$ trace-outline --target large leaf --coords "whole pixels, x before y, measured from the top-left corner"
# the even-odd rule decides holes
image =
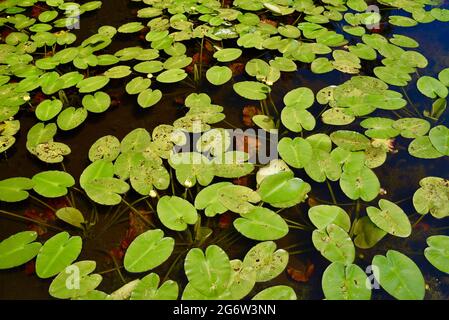
[[[178,297],[178,287],[177,283],[171,280],[167,280],[159,286],[160,282],[159,276],[155,273],[151,273],[140,280],[133,290],[131,294],[130,300],[176,300]]]
[[[323,256],[327,259],[332,262],[340,262],[346,265],[350,264],[354,261],[355,255],[355,248],[353,243],[347,232],[340,227],[334,224],[329,224],[325,229],[321,230],[315,230],[312,235],[312,240],[314,245],[316,249],[320,251]]]
[[[350,227],[351,223],[349,216],[346,211],[341,208],[337,206],[329,205],[318,205],[309,209],[308,214],[311,221],[318,229],[322,229],[326,228],[329,224],[334,224],[342,228],[344,231],[349,232]]]
[[[249,212],[241,215],[242,217],[235,220],[233,224],[236,229],[242,234],[250,239],[262,241],[269,240],[276,240],[285,236],[288,232],[288,225],[281,216],[266,208],[260,207],[255,207]]]
[[[399,206],[392,202],[382,198],[379,202],[380,209],[373,207],[368,207],[367,212],[370,219],[376,226],[392,235],[400,237],[408,237],[411,233],[412,230],[410,222],[407,216],[404,212]]]
[[[174,247],[174,239],[169,237],[164,238],[164,234],[162,230],[158,229],[156,230],[149,230],[135,238],[128,248],[124,258],[124,265],[126,270],[130,272],[144,272],[152,269],[158,266],[167,260],[170,256]]]
[[[45,171],[34,175],[32,179],[34,183],[33,190],[39,194],[47,198],[55,198],[60,197],[66,195],[68,191],[67,188],[72,187],[75,183],[74,178],[69,174],[65,172],[61,171]]]
[[[425,282],[422,273],[415,263],[407,256],[395,250],[388,250],[386,256],[378,255],[374,256],[372,263],[374,268],[374,276],[384,290],[397,299],[402,300],[423,300],[425,293]]]
[[[201,249],[195,248],[190,250],[185,259],[184,266],[185,272],[190,284],[202,294],[206,296],[217,297],[226,289],[230,280],[232,272],[230,261],[226,253],[219,247],[215,245],[207,246],[207,248],[204,254]]]
[[[71,237],[67,232],[61,232],[46,241],[40,250],[36,260],[36,274],[41,278],[49,278],[56,275],[76,260],[81,251],[82,245],[82,239],[78,236]]]
[[[266,241],[258,244],[251,248],[247,253],[243,261],[243,266],[253,268],[256,272],[256,282],[264,282],[272,280],[281,274],[287,266],[289,258],[288,252],[282,249],[276,250],[276,243],[272,241]]]
[[[9,202],[18,202],[24,200],[28,198],[29,194],[26,190],[29,190],[33,188],[34,184],[33,180],[26,178],[18,177],[16,178],[11,178],[0,181],[0,201]]]
[[[291,207],[303,201],[307,198],[307,194],[311,189],[310,185],[299,178],[295,178],[293,172],[288,171],[271,175],[265,178],[260,185],[259,189],[257,191],[261,197],[262,201],[266,202],[275,207]]]
[[[88,293],[96,288],[102,282],[102,276],[98,274],[90,274],[95,270],[96,266],[95,261],[79,261],[67,267],[54,279],[50,285],[49,292],[52,297],[63,299],[71,299],[86,295]]]
[[[371,296],[371,288],[367,286],[368,279],[366,274],[361,268],[354,264],[346,265],[340,262],[334,262],[324,271],[322,279],[322,286],[325,297],[329,300],[370,300]]]
[[[424,250],[424,254],[427,260],[435,267],[442,272],[449,273],[449,250],[448,252],[449,244],[449,236],[441,235],[432,236],[427,239],[428,247]]]
[[[176,196],[164,196],[159,199],[157,206],[157,213],[159,218],[164,225],[168,228],[172,230],[179,231],[183,231],[187,229],[188,224],[195,224],[198,218],[198,214],[194,206],[188,201]]]
[[[33,242],[37,239],[38,234],[34,231],[24,231],[15,234],[0,242],[0,269],[7,269],[16,267],[21,265],[29,261],[35,257],[38,253],[41,247],[41,243],[37,242]]]

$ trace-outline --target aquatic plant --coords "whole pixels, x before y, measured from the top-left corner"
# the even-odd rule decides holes
[[[0,216],[30,222],[34,229],[13,234],[0,242],[0,269],[14,268],[35,261],[35,276],[49,281],[49,295],[62,299],[129,299],[133,300],[182,299],[298,299],[294,287],[275,282],[286,269],[290,275],[289,257],[314,250],[328,261],[321,280],[325,299],[371,299],[374,281],[387,293],[396,299],[424,299],[426,281],[415,260],[393,248],[376,247],[382,239],[409,238],[427,214],[438,220],[449,216],[449,182],[446,175],[423,177],[409,198],[410,206],[405,209],[395,194],[386,196],[377,172],[397,152],[419,159],[435,159],[449,156],[449,128],[443,123],[449,91],[449,68],[421,76],[420,71],[429,65],[416,40],[403,34],[381,35],[381,25],[413,27],[419,24],[449,22],[449,11],[436,0],[380,0],[374,2],[388,14],[368,10],[372,1],[358,0],[169,0],[133,0],[137,17],[121,25],[105,25],[81,40],[76,31],[82,15],[102,9],[102,1],[67,2],[63,0],[7,0],[0,2],[0,90],[0,152],[6,157],[22,146],[46,168],[30,177],[2,177],[0,184]],[[76,145],[64,142],[64,133],[82,129],[82,125],[96,126],[88,120],[120,104],[111,88],[117,84],[138,103],[135,108],[167,113],[166,99],[171,85],[186,89],[175,121],[147,128],[136,125],[123,137],[108,131],[93,143],[84,158],[89,161],[79,176],[66,171],[66,164],[72,152],[79,152]],[[280,139],[276,147],[279,158],[266,163],[250,160],[262,143],[257,136],[234,136],[228,129],[235,126],[226,119],[230,105],[215,105],[213,91],[223,89],[251,104],[243,109],[249,123]],[[96,273],[97,261],[78,260],[85,243],[125,220],[131,225],[118,250],[105,250],[115,267]],[[449,274],[449,235],[437,234],[427,237],[427,247],[421,253],[437,270]],[[342,81],[315,91],[304,82],[287,92],[280,85],[288,76],[295,77],[302,68],[318,75],[337,73]],[[27,201],[47,210],[51,218],[12,212],[6,204]],[[105,273],[116,272],[124,285],[111,293],[98,289]],[[407,93],[411,84],[432,104],[431,110],[420,110]],[[111,50],[124,36],[139,39],[140,45]],[[20,126],[25,113],[33,115],[34,123],[27,131]],[[394,149],[394,139],[408,141],[407,151]],[[294,243],[286,246],[277,241],[291,235]],[[293,278],[307,280],[313,268]],[[67,286],[76,270],[78,286]],[[16,144],[18,134],[26,136],[26,145]],[[305,235],[311,240],[298,243],[297,234]],[[64,199],[63,205],[54,206],[50,200]],[[371,266],[373,278],[361,267]],[[48,238],[46,230],[58,231]],[[242,243],[236,253],[232,245]],[[237,150],[230,148],[237,139]],[[373,256],[370,262],[363,255]]]

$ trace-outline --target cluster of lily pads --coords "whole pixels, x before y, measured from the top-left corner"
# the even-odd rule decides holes
[[[0,201],[11,203],[32,199],[44,205],[46,199],[66,197],[70,205],[53,211],[64,229],[41,244],[35,231],[22,231],[0,242],[0,269],[14,268],[35,259],[37,277],[52,280],[48,292],[57,299],[233,299],[298,299],[292,287],[272,284],[288,265],[289,253],[274,242],[294,232],[305,232],[309,225],[313,246],[330,263],[322,276],[322,288],[325,299],[371,299],[372,291],[367,274],[357,263],[356,249],[370,249],[385,237],[407,238],[412,234],[411,214],[382,196],[381,182],[375,172],[395,150],[392,141],[398,137],[412,139],[407,149],[411,157],[431,159],[449,156],[449,128],[437,123],[445,112],[449,83],[449,67],[435,76],[420,76],[418,70],[426,67],[429,60],[416,50],[420,43],[400,33],[387,37],[373,31],[379,23],[408,28],[435,21],[449,22],[449,11],[436,0],[376,0],[377,5],[398,14],[386,17],[369,9],[369,0],[234,0],[132,0],[139,8],[135,20],[119,26],[104,25],[86,39],[78,39],[74,29],[83,13],[101,9],[102,1],[67,2],[63,0],[7,0],[0,2],[0,27],[5,31],[0,48],[0,152],[7,154],[16,142],[21,112],[34,112],[37,122],[26,134],[28,152],[50,166],[62,163],[72,153],[69,145],[57,141],[58,132],[78,129],[91,113],[105,113],[113,103],[107,85],[119,78],[127,95],[135,95],[140,108],[157,108],[163,97],[164,84],[178,83],[192,90],[183,103],[184,114],[172,123],[150,128],[136,128],[124,137],[106,135],[94,142],[86,156],[91,161],[78,178],[55,168],[27,177],[6,178],[0,181]],[[122,207],[143,219],[149,229],[136,237],[126,250],[121,268],[139,277],[110,294],[97,289],[103,278],[96,270],[96,261],[77,261],[89,231],[98,221],[97,206],[116,208],[113,220],[118,221]],[[263,165],[249,161],[250,152],[231,149],[233,138],[222,125],[227,107],[214,104],[210,96],[200,91],[204,78],[215,88],[227,85],[240,97],[260,104],[260,112],[251,118],[260,129],[281,135],[277,148],[280,158]],[[396,299],[424,299],[425,278],[413,260],[397,250],[373,257],[374,276],[384,290]],[[449,216],[449,181],[442,177],[425,177],[413,196],[413,205],[419,216],[429,214],[438,219]],[[305,66],[317,75],[337,71],[351,78],[343,83],[322,88],[316,93],[305,84],[286,93],[280,106],[271,96],[285,73],[294,73]],[[233,221],[234,232],[259,243],[233,260],[219,245],[212,223],[229,211],[238,217]],[[448,235],[429,236],[424,255],[439,271],[449,273]],[[419,111],[404,89],[417,74],[417,90],[433,101],[432,110]],[[110,52],[109,47],[120,35],[143,36],[141,45]],[[329,186],[329,199],[318,203],[306,202],[316,182]],[[353,202],[351,213],[341,207],[331,185],[338,183],[343,195]],[[187,282],[169,280],[170,271],[181,261]],[[256,186],[237,184],[234,179],[256,174]],[[88,216],[74,199],[78,197],[88,201],[95,214]],[[191,134],[201,134],[192,151],[175,151],[190,142]],[[152,270],[168,262],[173,263],[163,279]],[[300,210],[299,223],[286,214],[293,206]],[[79,286],[67,286],[75,270],[79,276]],[[244,64],[244,75],[235,74],[235,62]],[[0,214],[20,219],[20,215],[0,209]],[[256,283],[264,283],[265,289],[255,294]],[[193,46],[199,46],[199,59],[193,57]],[[377,63],[368,74],[365,70],[367,63]],[[212,62],[206,63],[203,54],[209,51]],[[144,204],[152,219],[137,206]]]

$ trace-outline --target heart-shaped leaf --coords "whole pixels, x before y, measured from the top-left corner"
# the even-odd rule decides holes
[[[125,269],[129,272],[144,272],[152,269],[158,266],[167,260],[170,256],[174,247],[174,239],[169,237],[164,238],[164,234],[162,230],[158,229],[156,230],[149,230],[135,238],[128,248],[124,258],[124,263]]]
[[[37,239],[38,234],[34,231],[24,231],[15,234],[0,242],[0,269],[7,269],[16,267],[21,265],[29,261],[35,257],[38,253],[41,247],[41,243],[37,242],[33,242]]]
[[[164,196],[158,200],[157,209],[158,216],[162,223],[168,228],[172,230],[179,231],[183,231],[187,229],[188,224],[195,224],[198,218],[198,214],[194,206],[188,201],[176,196]]]

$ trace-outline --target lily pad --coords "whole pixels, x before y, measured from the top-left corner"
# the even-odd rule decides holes
[[[155,268],[167,260],[170,256],[174,248],[174,239],[169,237],[164,238],[164,234],[162,230],[159,229],[155,230],[149,230],[136,237],[127,249],[124,259],[124,263],[125,269],[129,272],[144,272]]]
[[[373,207],[368,207],[367,212],[370,219],[376,226],[392,235],[405,238],[411,234],[411,225],[409,220],[407,216],[404,212],[399,206],[392,202],[384,199],[381,199],[379,202],[380,209]]]
[[[322,286],[324,294],[327,300],[371,300],[371,288],[367,286],[368,279],[364,271],[358,266],[354,264],[345,265],[340,262],[334,262],[324,271],[322,281]]]
[[[178,231],[182,231],[187,229],[188,224],[195,224],[198,218],[198,214],[195,208],[192,204],[185,200],[179,197],[175,196],[163,196],[158,202],[157,206],[157,210],[158,216],[162,223],[168,228],[172,230]]]
[[[76,260],[81,251],[82,241],[79,236],[75,236],[71,237],[67,232],[60,232],[46,241],[38,253],[36,261],[36,274],[41,278],[49,278],[55,276]]]
[[[60,197],[66,195],[68,191],[67,188],[72,187],[75,183],[74,178],[69,174],[65,172],[61,171],[45,171],[37,174],[33,176],[32,180],[34,183],[33,190],[37,193],[47,198],[55,198]]]
[[[41,243],[37,242],[33,242],[37,239],[38,234],[34,231],[24,231],[15,234],[0,242],[0,269],[7,269],[16,267],[21,265],[29,261],[35,257],[38,253],[41,247]]]
[[[327,259],[332,262],[340,262],[346,265],[350,264],[354,261],[355,255],[355,248],[353,243],[347,232],[340,227],[334,224],[329,224],[325,229],[319,230],[315,230],[312,235],[312,240],[314,245],[316,249],[320,251],[323,256]]]
[[[283,220],[281,216],[266,208],[256,207],[249,212],[241,215],[242,217],[235,220],[233,224],[238,231],[246,237],[255,240],[263,241],[270,240],[276,240],[285,236],[288,232],[288,228],[287,223]]]
[[[438,235],[427,238],[428,247],[424,250],[424,254],[427,260],[435,267],[439,270],[445,273],[449,273],[449,254],[447,249],[449,244],[449,237],[444,235]]]
[[[425,282],[422,273],[414,262],[407,256],[395,250],[388,250],[386,256],[376,255],[373,259],[372,265],[377,268],[377,272],[373,272],[375,277],[385,291],[397,299],[402,300],[423,300],[425,293]]]

